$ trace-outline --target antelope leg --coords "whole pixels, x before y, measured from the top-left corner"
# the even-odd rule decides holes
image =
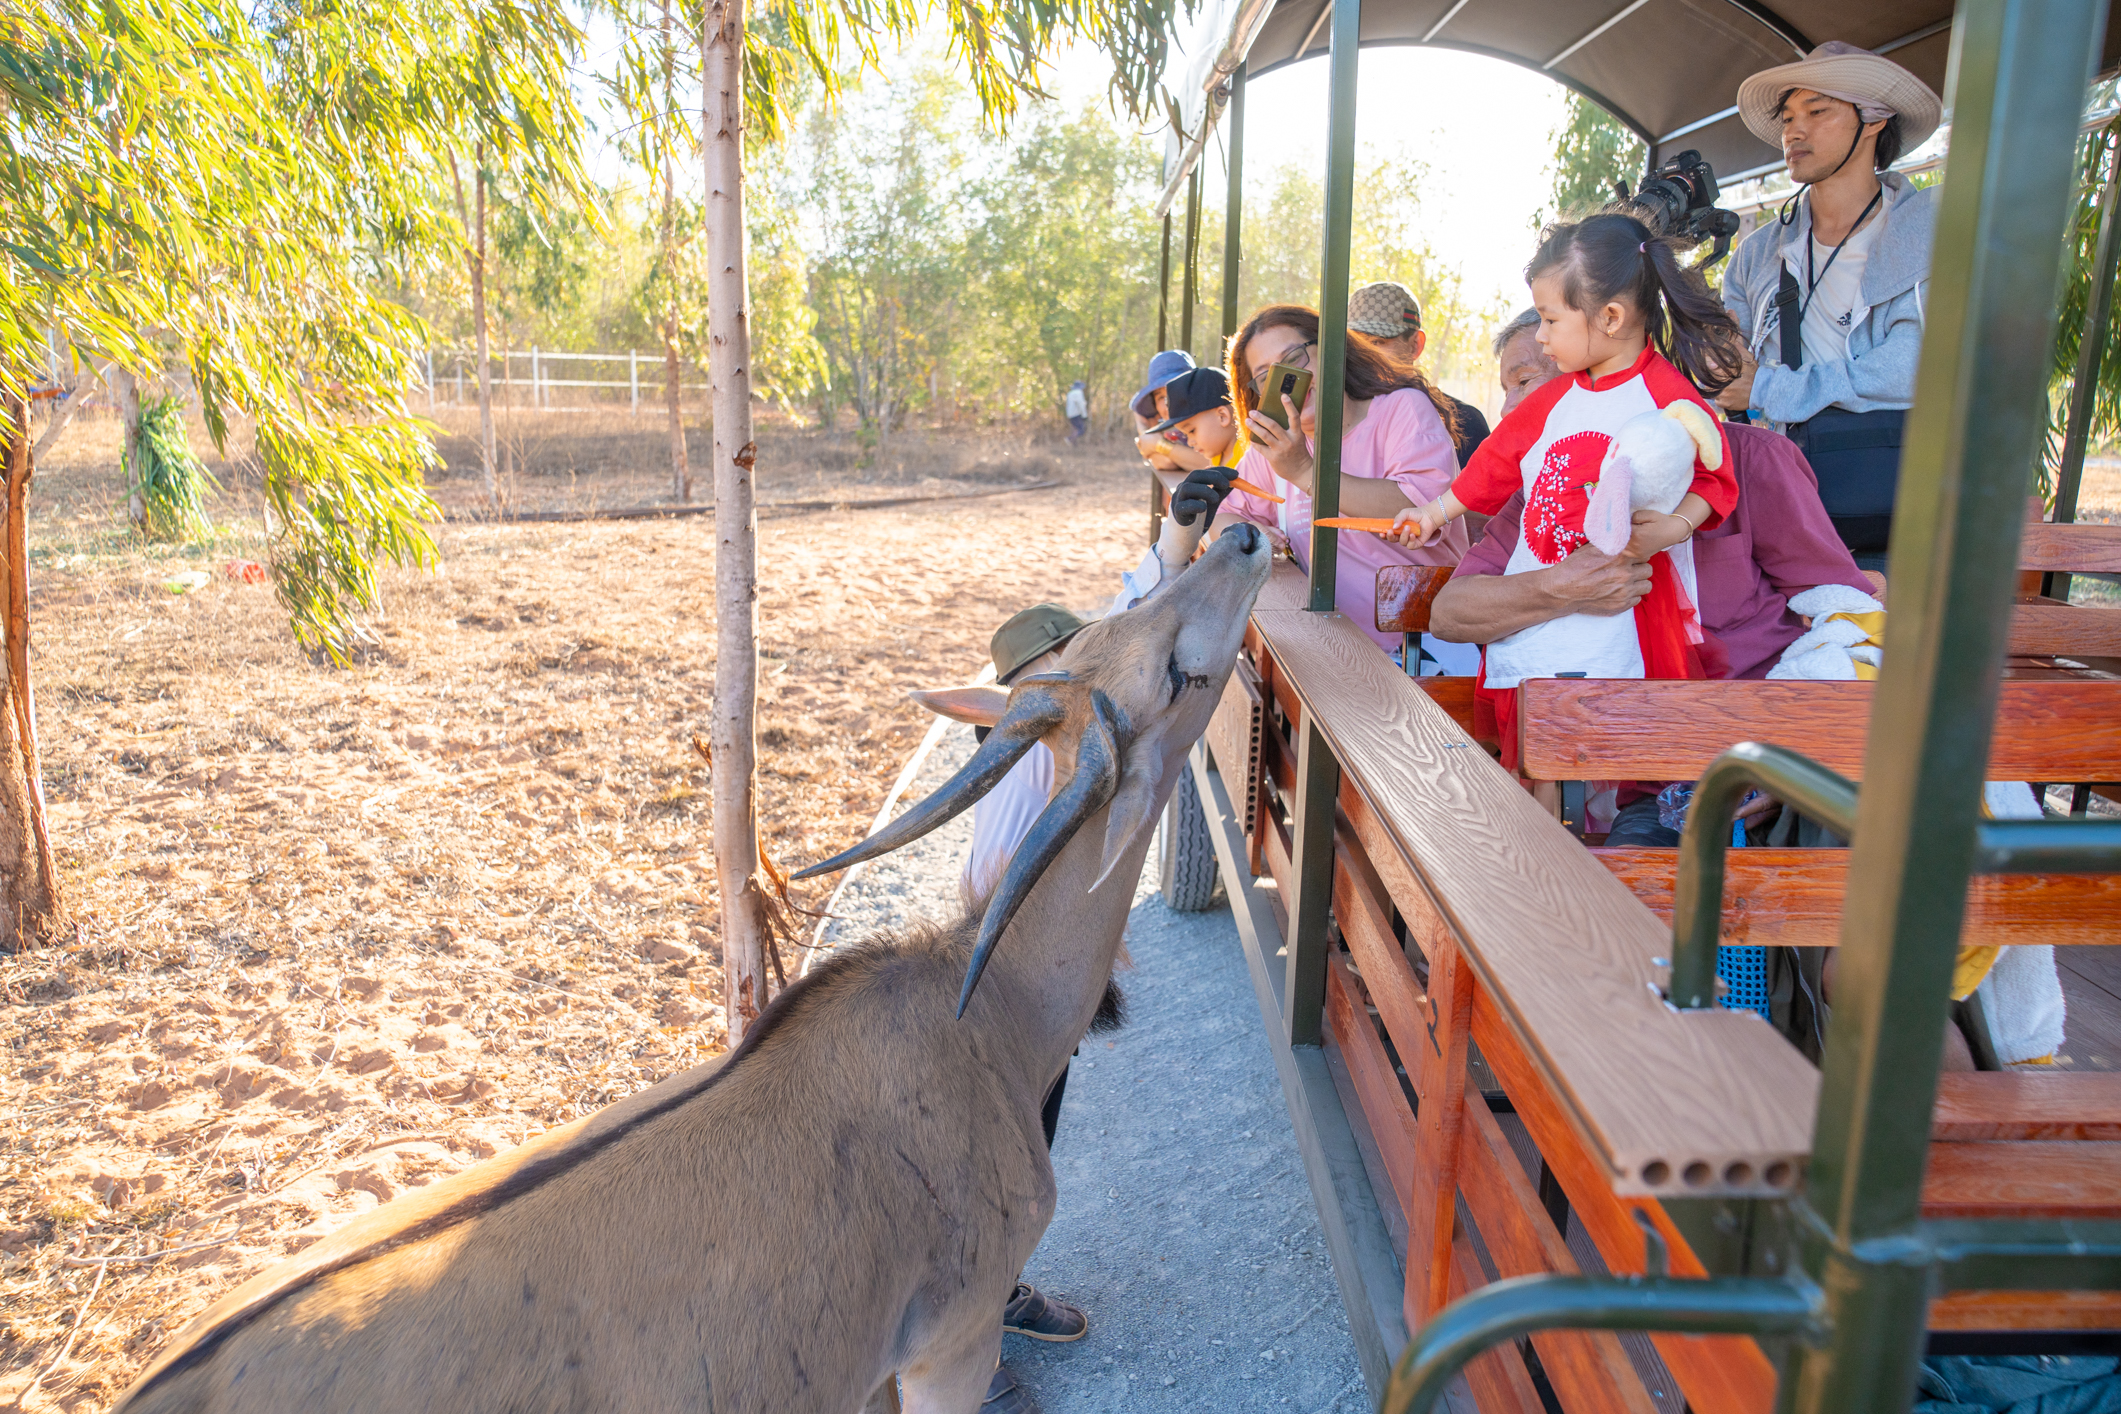
[[[987,1312],[984,1320],[963,1323],[959,1329],[930,1343],[900,1370],[899,1384],[903,1414],[977,1414],[999,1361],[1001,1333],[999,1311]]]

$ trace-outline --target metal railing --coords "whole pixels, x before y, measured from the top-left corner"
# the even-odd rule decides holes
[[[644,385],[652,398],[664,393],[665,356],[653,350],[646,355],[646,378],[642,350],[608,353],[545,350],[534,346],[526,351],[505,351],[489,354],[489,364],[495,366],[495,385],[518,386],[513,375],[519,361],[526,361],[532,407],[552,408],[551,390],[558,388],[625,390],[629,393],[629,412],[639,413]],[[468,407],[478,359],[475,351],[431,350],[426,353],[425,379],[430,411],[439,405],[438,387],[453,381],[456,404]],[[627,378],[622,381],[591,378],[556,378],[550,373],[555,363],[627,364]],[[710,390],[711,384],[679,383],[680,392]]]

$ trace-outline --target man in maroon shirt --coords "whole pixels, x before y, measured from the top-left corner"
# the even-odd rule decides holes
[[[1786,647],[1804,632],[1804,621],[1787,607],[1788,596],[1819,584],[1839,582],[1869,593],[1872,588],[1834,530],[1818,495],[1816,479],[1802,452],[1784,436],[1748,426],[1726,423],[1739,491],[1737,508],[1720,525],[1693,537],[1701,623],[1727,650],[1730,679],[1763,679]],[[1515,575],[1503,574],[1519,537],[1524,498],[1519,494],[1494,516],[1432,605],[1430,633],[1451,642],[1483,643],[1566,614],[1613,615],[1632,607],[1649,592],[1650,566],[1585,546],[1555,565]],[[1537,315],[1527,310],[1503,329],[1495,342],[1505,391],[1504,416],[1558,370],[1536,343]],[[1678,834],[1658,824],[1654,797],[1622,806],[1609,844],[1677,845]]]

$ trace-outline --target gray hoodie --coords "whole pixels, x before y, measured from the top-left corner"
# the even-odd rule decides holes
[[[1934,210],[1931,193],[1891,171],[1878,174],[1885,192],[1884,227],[1870,253],[1861,280],[1861,303],[1853,314],[1844,360],[1814,361],[1808,356],[1801,370],[1786,369],[1779,361],[1779,315],[1774,303],[1785,258],[1802,279],[1804,244],[1812,235],[1809,198],[1799,202],[1796,219],[1787,227],[1772,221],[1751,233],[1738,247],[1723,283],[1723,301],[1736,320],[1758,365],[1750,404],[1777,425],[1803,421],[1832,406],[1859,412],[1912,406],[1929,276]]]

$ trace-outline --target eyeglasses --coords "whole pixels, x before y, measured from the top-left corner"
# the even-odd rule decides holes
[[[1277,362],[1289,367],[1307,370],[1313,369],[1313,350],[1318,346],[1314,343],[1305,343],[1286,352]],[[1251,400],[1256,407],[1260,403],[1262,379],[1271,368],[1271,363],[1268,370],[1263,370],[1248,380]]]

